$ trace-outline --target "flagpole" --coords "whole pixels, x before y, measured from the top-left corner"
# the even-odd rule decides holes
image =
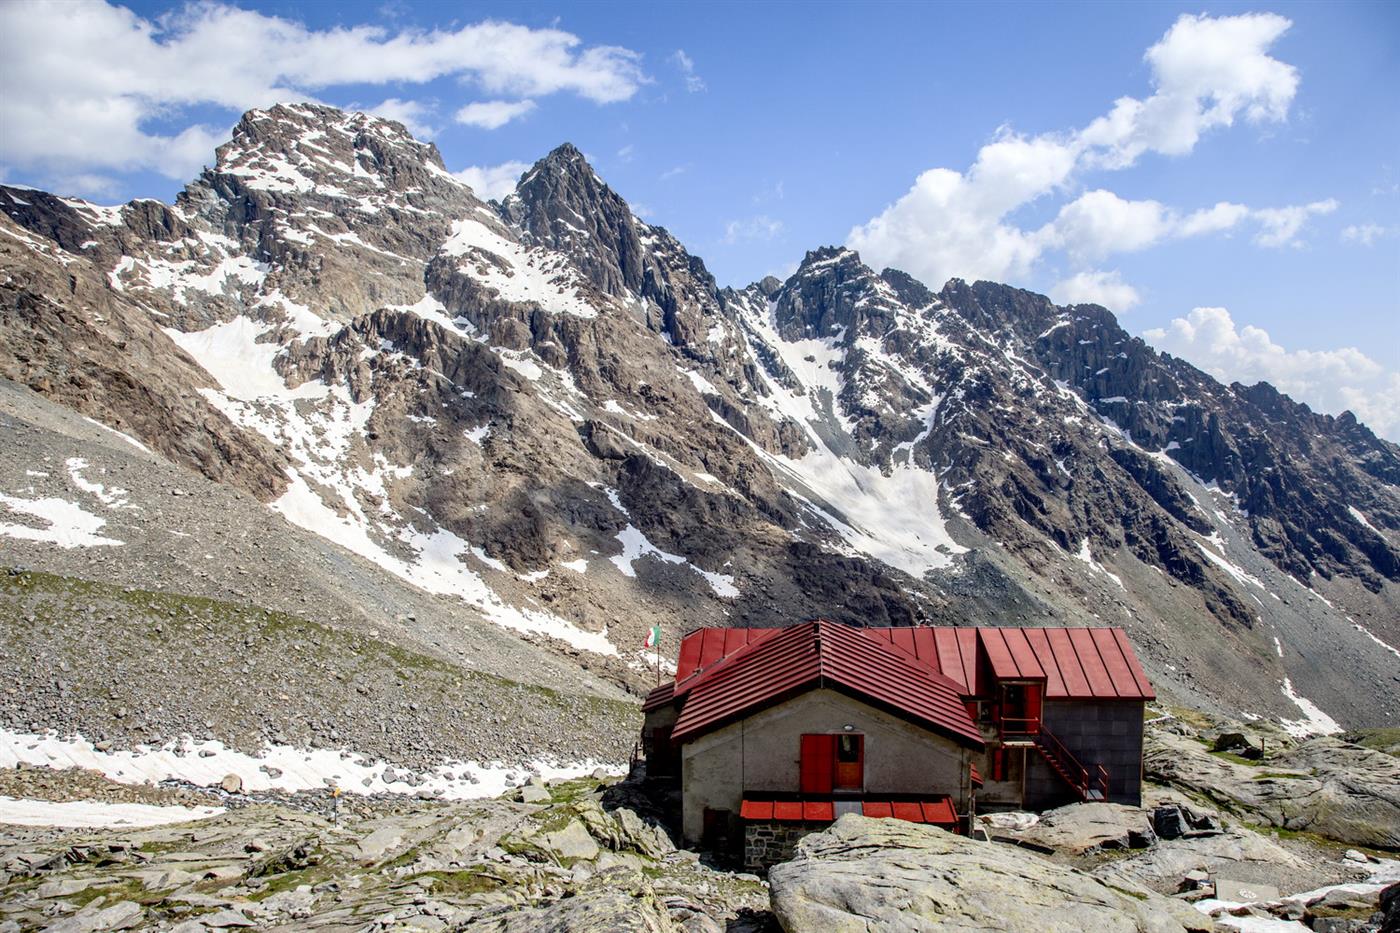
[[[661,630],[658,623],[654,630],[657,635],[655,648],[656,660],[656,685],[660,687],[661,681],[660,654]]]

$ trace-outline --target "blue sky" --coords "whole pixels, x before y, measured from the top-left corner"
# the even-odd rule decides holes
[[[566,139],[588,153],[600,174],[650,221],[670,228],[728,285],[790,270],[806,249],[829,243],[854,244],[873,265],[899,264],[937,288],[948,275],[1001,279],[1067,300],[1102,300],[1134,331],[1226,378],[1266,379],[1326,412],[1350,407],[1388,437],[1400,437],[1400,8],[1397,4],[785,4],[415,4],[387,3],[202,5],[7,5],[0,12],[0,178],[107,200],[173,196],[245,107],[305,97],[404,116],[438,142],[448,167],[475,181],[503,178]],[[520,28],[486,35],[475,26],[491,19]],[[1129,118],[1130,131],[1102,124],[1112,114]],[[421,44],[377,54],[377,42]],[[1144,106],[1114,111],[1124,97]]]

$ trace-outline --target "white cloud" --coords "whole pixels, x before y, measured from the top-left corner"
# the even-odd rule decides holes
[[[530,163],[519,161],[508,161],[494,166],[470,166],[454,173],[456,177],[467,183],[478,197],[484,200],[500,200],[513,192],[520,177],[531,167]]]
[[[1257,210],[1252,213],[1261,221],[1262,228],[1254,239],[1257,244],[1268,247],[1300,246],[1297,236],[1309,216],[1330,214],[1337,209],[1338,203],[1334,198],[1308,204],[1290,207]]]
[[[568,92],[602,104],[630,98],[645,81],[638,53],[615,46],[585,46],[577,36],[557,29],[536,29],[490,20],[446,30],[390,29],[367,25],[313,29],[295,21],[219,3],[194,3],[152,20],[100,0],[66,3],[0,3],[0,126],[0,161],[53,173],[149,169],[184,179],[212,156],[212,143],[223,135],[218,126],[180,125],[190,107],[207,106],[234,111],[312,97],[319,90],[352,85],[419,84],[452,75],[491,94],[521,98]]]
[[[670,58],[671,62],[679,69],[684,79],[687,91],[691,93],[707,91],[707,85],[696,73],[693,59],[682,49],[678,49]]]
[[[783,222],[764,215],[758,215],[750,218],[731,220],[726,226],[724,242],[730,244],[746,241],[755,242],[769,242],[783,232],[784,228]]]
[[[1036,241],[1043,246],[1063,249],[1074,259],[1082,261],[1098,260],[1114,253],[1139,251],[1170,238],[1178,239],[1228,231],[1246,222],[1256,223],[1259,228],[1253,242],[1266,247],[1298,245],[1297,236],[1310,216],[1331,213],[1338,205],[1334,199],[1302,205],[1256,209],[1227,201],[1185,215],[1154,200],[1128,201],[1107,190],[1100,189],[1088,192],[1061,208],[1055,220],[1037,232]]]
[[[1151,245],[1166,236],[1173,226],[1171,212],[1162,204],[1154,200],[1131,201],[1122,199],[1112,192],[1100,189],[1088,192],[1061,208],[1055,221],[1045,228],[1048,237],[1074,257],[1091,260],[1100,259],[1114,252],[1133,252]]]
[[[1268,13],[1230,17],[1182,16],[1146,54],[1155,92],[1148,99],[1120,98],[1109,112],[1080,130],[1026,137],[1001,128],[965,172],[936,167],[920,174],[908,192],[867,223],[853,228],[846,241],[875,266],[898,266],[937,287],[952,276],[1006,280],[1025,277],[1046,250],[1063,249],[1078,263],[1091,262],[1112,253],[1146,248],[1168,237],[1193,236],[1230,229],[1250,217],[1263,227],[1256,241],[1265,246],[1293,242],[1304,221],[1330,203],[1260,210],[1226,202],[1187,215],[1152,200],[1128,201],[1107,190],[1090,191],[1062,207],[1056,220],[1033,232],[1017,226],[1010,218],[1019,208],[1068,188],[1078,172],[1095,169],[1126,169],[1147,152],[1169,155],[1189,154],[1205,131],[1243,119],[1253,122],[1284,120],[1298,85],[1297,70],[1267,55],[1269,47],[1290,25],[1288,20]]]
[[[1394,231],[1393,229],[1373,223],[1367,223],[1360,225],[1349,225],[1341,231],[1341,239],[1345,242],[1355,242],[1367,247],[1372,246],[1376,240],[1391,235]]]
[[[1115,271],[1082,271],[1055,284],[1050,290],[1050,297],[1058,304],[1092,303],[1101,305],[1117,313],[1125,312],[1141,302],[1141,296],[1135,288],[1121,280],[1119,273]]]
[[[91,199],[107,199],[115,197],[120,190],[120,186],[117,180],[111,177],[94,173],[77,173],[51,176],[53,192],[65,195],[69,194]]]
[[[1238,329],[1227,309],[1216,307],[1194,308],[1187,317],[1174,319],[1168,327],[1145,331],[1143,336],[1157,347],[1189,361],[1226,382],[1239,381],[1247,384],[1263,380],[1321,412],[1336,414],[1349,409],[1379,435],[1400,440],[1400,373],[1384,366],[1354,347],[1320,351],[1304,350],[1290,351],[1275,343],[1264,329],[1248,325]]]
[[[1111,168],[1132,165],[1145,151],[1178,156],[1191,152],[1204,130],[1231,125],[1241,115],[1251,123],[1285,120],[1299,83],[1297,68],[1270,57],[1268,49],[1292,24],[1287,18],[1272,13],[1252,13],[1234,16],[1183,15],[1144,56],[1151,70],[1155,93],[1145,100],[1121,97],[1108,114],[1094,121],[1080,134],[1085,144],[1091,147],[1090,159]]]
[[[633,144],[626,144],[617,151],[616,156],[621,162],[630,162],[634,155],[635,149]]]
[[[433,114],[433,108],[429,105],[419,101],[391,98],[363,111],[369,114],[401,123],[417,138],[426,140],[435,136],[439,129],[430,121]]]
[[[486,129],[496,129],[533,111],[537,105],[532,100],[512,101],[496,101],[472,102],[459,109],[454,116],[455,122]]]

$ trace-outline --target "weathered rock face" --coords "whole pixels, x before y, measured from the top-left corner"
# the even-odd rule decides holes
[[[1395,499],[1400,452],[1349,418],[1322,418],[1263,387],[1226,386],[1128,336],[1102,308],[1061,308],[1027,291],[955,280],[937,291],[894,269],[876,273],[848,249],[815,249],[789,278],[720,291],[702,262],[662,228],[641,222],[569,144],[541,159],[501,204],[485,204],[444,168],[439,153],[395,123],[311,104],[248,112],[210,166],[169,205],[144,200],[111,209],[0,185],[0,304],[0,374],[138,439],[173,462],[274,504],[280,513],[430,592],[458,598],[491,623],[550,642],[591,664],[635,665],[642,631],[659,622],[669,638],[697,624],[777,625],[816,615],[859,624],[1062,624],[1095,620],[1125,625],[1163,692],[1214,708],[1298,718],[1283,683],[1348,724],[1386,725],[1400,715],[1395,658],[1372,638],[1400,640],[1400,508]]]
[[[1242,765],[1209,753],[1203,745],[1191,738],[1153,729],[1147,736],[1144,766],[1147,778],[1189,790],[1248,820],[1291,830],[1312,832],[1346,843],[1393,849],[1400,848],[1400,761],[1389,755],[1329,737],[1312,738],[1291,749],[1268,755],[1253,765]]]
[[[1108,803],[1089,803],[1072,805],[1045,812],[1035,824],[1024,831],[1009,833],[1015,840],[1073,855],[1081,855],[1103,851],[1146,848],[1157,842],[1150,814],[1141,808]]]
[[[847,814],[826,831],[806,837],[799,845],[796,859],[773,868],[769,874],[774,915],[787,933],[832,933],[888,931],[1036,930],[1048,933],[1081,933],[1085,930],[1148,933],[1211,929],[1211,922],[1183,904],[1156,895],[1127,895],[1089,876],[1011,847],[973,841],[932,827]]]
[[[319,930],[453,930],[492,933],[631,931],[638,933],[694,933],[746,928],[746,919],[766,912],[767,892],[756,878],[715,871],[670,846],[663,831],[612,799],[631,792],[583,780],[549,786],[545,801],[530,806],[501,800],[448,804],[424,801],[378,802],[352,815],[342,812],[338,822],[282,806],[255,805],[193,823],[138,829],[60,831],[14,827],[0,838],[0,928],[47,928],[95,933],[119,929],[152,930],[224,928]]]
[[[1188,839],[1166,840],[1130,857],[1112,861],[1094,870],[1095,876],[1115,885],[1140,885],[1164,894],[1175,892],[1184,876],[1195,870],[1246,882],[1294,886],[1310,867],[1308,862],[1260,834],[1240,829],[1232,829],[1217,835]]]
[[[1400,580],[1400,548],[1352,513],[1383,515],[1378,527],[1393,527],[1398,503],[1382,491],[1400,476],[1400,450],[1377,439],[1349,415],[1338,418],[1315,414],[1265,384],[1224,386],[1184,361],[1154,352],[1148,345],[1126,333],[1107,310],[1095,305],[1058,308],[1043,297],[1004,286],[981,282],[973,286],[950,285],[943,296],[967,318],[1013,332],[1034,351],[1035,358],[1056,378],[1080,389],[1096,413],[1111,420],[1145,450],[1159,451],[1207,483],[1215,482],[1238,502],[1259,550],[1300,581],[1315,573],[1354,575],[1375,591],[1383,580]]]

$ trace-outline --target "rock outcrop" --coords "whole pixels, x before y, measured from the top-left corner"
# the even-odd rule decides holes
[[[1386,726],[1400,714],[1394,653],[1400,615],[1400,450],[1348,417],[1318,416],[1266,387],[1227,386],[1129,336],[1102,307],[1055,305],[1043,296],[992,283],[921,283],[899,270],[873,270],[847,248],[813,249],[789,277],[720,290],[702,261],[663,228],[640,220],[572,145],[562,145],[530,168],[502,202],[484,202],[399,123],[309,103],[247,112],[209,166],[168,205],[147,199],[111,207],[0,185],[0,375],[135,439],[174,465],[252,494],[286,519],[514,637],[524,635],[640,691],[642,632],[659,623],[668,641],[695,624],[775,625],[817,615],[858,624],[1073,624],[1107,620],[1127,627],[1161,692],[1209,708],[1295,721],[1297,731],[1331,728],[1312,704],[1347,726]],[[31,462],[0,477],[5,495],[76,497],[84,491],[30,482]],[[54,570],[62,559],[28,536],[23,562]],[[321,569],[327,589],[350,586],[342,560]],[[445,609],[418,617],[420,625],[453,629]],[[1352,674],[1346,687],[1329,674],[1339,664]]]
[[[1028,852],[994,843],[978,842],[931,827],[846,814],[829,829],[801,840],[795,859],[772,868],[769,877],[774,915],[787,933],[874,933],[878,931],[935,931],[1036,930],[1045,933],[1081,933],[1086,930],[1114,933],[1174,933],[1186,930],[1210,931],[1211,922],[1184,904],[1137,889],[1116,888],[1076,870],[1056,865]]]
[[[85,933],[122,929],[199,931],[244,927],[260,929],[547,933],[613,931],[644,933],[708,933],[764,915],[768,894],[759,879],[712,870],[662,841],[664,832],[614,801],[627,790],[583,779],[547,785],[549,801],[528,805],[499,800],[446,804],[427,801],[373,801],[364,811],[342,812],[338,821],[277,805],[252,805],[193,823],[143,829],[69,830],[8,827],[0,840],[0,929],[54,929]]]
[[[1400,850],[1400,761],[1389,755],[1330,737],[1316,737],[1247,765],[1213,754],[1194,738],[1154,729],[1146,742],[1144,768],[1148,779],[1178,787],[1203,797],[1245,820],[1289,830],[1315,833],[1345,843]]]

